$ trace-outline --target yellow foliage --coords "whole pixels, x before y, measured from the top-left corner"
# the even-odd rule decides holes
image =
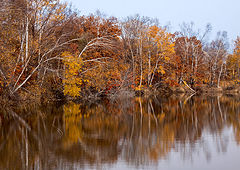
[[[144,85],[135,87],[135,91],[136,90],[139,91],[137,90],[142,90],[143,86]]]
[[[164,66],[159,66],[158,71],[159,73],[164,74],[166,73],[163,67]]]
[[[81,71],[83,64],[83,62],[81,58],[74,56],[73,56],[68,52],[63,52],[62,55],[64,58],[63,63],[64,61],[65,69],[65,79],[63,80],[64,86],[64,94],[72,97],[76,97],[80,95],[79,93],[81,89],[82,81],[81,77],[79,75]]]

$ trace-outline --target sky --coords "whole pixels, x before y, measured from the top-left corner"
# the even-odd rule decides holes
[[[179,25],[185,22],[189,23],[193,21],[197,29],[205,30],[204,29],[207,23],[211,23],[213,29],[210,35],[209,34],[210,39],[215,39],[217,31],[227,31],[228,33],[229,42],[232,43],[240,34],[240,0],[120,0],[116,1],[112,0],[65,0],[68,2],[72,3],[72,6],[80,11],[80,14],[85,15],[96,12],[96,10],[99,10],[108,16],[114,16],[121,19],[135,14],[139,14],[142,16],[146,16],[159,19],[161,25],[166,25],[170,23],[171,25],[170,27],[172,32],[179,30]]]

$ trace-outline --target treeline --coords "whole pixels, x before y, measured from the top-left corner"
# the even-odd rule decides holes
[[[30,94],[34,96],[54,96],[58,98],[65,96],[76,97],[81,96],[114,94],[120,90],[138,90],[166,85],[170,87],[177,87],[184,84],[193,89],[203,86],[212,87],[221,87],[221,82],[239,83],[240,73],[240,37],[235,40],[233,54],[229,53],[229,44],[226,32],[219,32],[215,39],[210,42],[206,40],[208,34],[211,30],[211,25],[207,24],[205,32],[194,31],[193,24],[182,24],[180,32],[170,33],[166,27],[160,25],[158,20],[136,15],[120,20],[114,17],[106,17],[98,13],[94,15],[82,16],[77,12],[72,10],[68,5],[57,0],[1,0],[0,7],[0,94],[4,96],[25,98]]]

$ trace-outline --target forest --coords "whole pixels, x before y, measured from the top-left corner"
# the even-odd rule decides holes
[[[120,19],[113,17],[108,17],[99,12],[86,16],[75,10],[69,5],[58,0],[1,0],[0,7],[0,98],[10,100],[45,99],[63,99],[94,98],[98,97],[118,95],[124,92],[133,92],[160,91],[163,87],[174,91],[189,90],[195,92],[199,90],[209,89],[217,91],[232,90],[239,92],[240,74],[240,37],[236,37],[231,51],[226,31],[216,33],[215,39],[207,40],[212,28],[211,24],[207,24],[204,31],[199,31],[194,28],[194,23],[182,23],[179,31],[174,33],[170,32],[168,26],[162,26],[157,19],[135,15]]]

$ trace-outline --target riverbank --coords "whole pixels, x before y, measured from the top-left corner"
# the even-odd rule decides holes
[[[230,86],[214,87],[200,86],[195,88],[191,88],[191,89],[185,86],[171,87],[164,85],[163,86],[156,88],[147,88],[140,90],[136,90],[135,93],[136,96],[149,96],[154,95],[169,96],[173,94],[199,94],[203,95],[210,94],[225,94],[240,95],[240,86]]]
[[[75,98],[68,96],[64,95],[62,91],[58,90],[59,91],[46,91],[43,93],[36,93],[22,92],[14,96],[2,95],[0,97],[0,105],[13,105],[17,103],[32,103],[30,102],[46,103],[54,101],[65,102],[71,101],[80,102],[95,102],[106,99],[126,98],[137,97],[144,97],[157,96],[168,97],[172,95],[187,94],[206,95],[217,94],[236,95],[240,95],[240,86],[233,85],[217,87],[208,87],[203,85],[195,88],[189,88],[183,85],[176,87],[171,87],[167,85],[163,84],[155,87],[143,88],[139,90],[127,89],[128,88],[118,90],[114,93],[108,93],[110,94],[102,93],[90,93],[82,92],[80,96]]]

